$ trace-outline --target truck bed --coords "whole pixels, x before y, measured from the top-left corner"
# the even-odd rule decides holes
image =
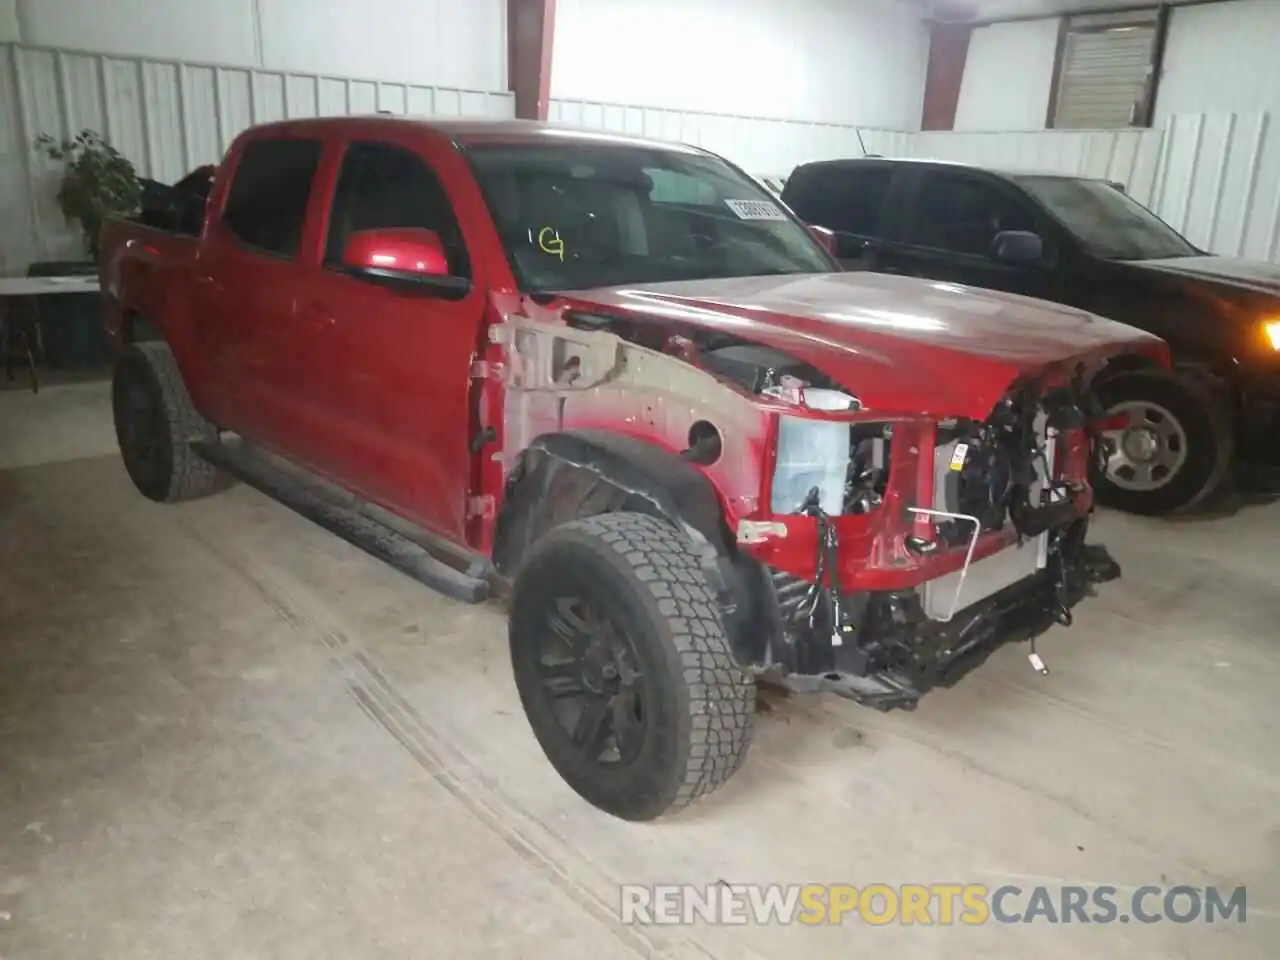
[[[104,299],[103,321],[107,335],[114,348],[123,347],[137,338],[139,321],[153,326],[168,313],[166,309],[176,289],[176,281],[187,273],[197,253],[199,241],[197,237],[149,226],[136,220],[109,220],[102,227],[99,277]],[[127,289],[128,301],[123,300]]]

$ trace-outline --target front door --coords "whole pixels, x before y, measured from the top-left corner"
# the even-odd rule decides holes
[[[880,255],[885,271],[1051,299],[1054,293],[1053,264],[1056,254],[1044,223],[1024,196],[998,178],[965,170],[926,168],[918,172],[916,186],[909,192],[907,224],[900,241],[885,246]],[[1040,234],[1046,243],[1045,256],[1040,262],[1015,264],[998,261],[992,254],[996,235],[1004,231],[1024,231]]]
[[[404,141],[356,140],[346,143],[336,183],[321,266],[298,306],[301,321],[329,332],[330,354],[324,359],[322,408],[329,446],[324,472],[364,496],[458,543],[464,538],[473,459],[469,447],[475,432],[470,367],[477,351],[485,306],[482,282],[475,282],[461,295],[392,284],[344,272],[343,255],[348,238],[357,231],[414,226],[435,231],[446,245],[451,276],[475,280],[459,221],[440,178],[408,133]]]

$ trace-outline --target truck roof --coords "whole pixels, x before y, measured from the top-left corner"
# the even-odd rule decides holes
[[[869,163],[909,164],[921,166],[954,168],[980,171],[1004,178],[1014,180],[1025,177],[1033,177],[1078,180],[1100,180],[1104,178],[1045,170],[996,167],[950,160],[924,158],[870,155],[863,157],[857,157],[810,161],[799,164],[794,170],[813,168],[833,168],[848,167]]]
[[[366,115],[307,118],[269,122],[249,128],[254,136],[269,135],[273,131],[279,132],[338,127],[367,134],[379,128],[391,125],[415,125],[443,136],[462,146],[484,143],[495,144],[499,143],[522,144],[555,142],[588,145],[605,144],[664,150],[694,154],[704,152],[695,147],[685,144],[541,121],[511,119],[449,118],[407,115],[370,114]]]

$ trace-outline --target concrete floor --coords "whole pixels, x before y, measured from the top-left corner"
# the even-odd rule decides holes
[[[36,958],[549,958],[1032,957],[1273,958],[1280,955],[1280,504],[1178,525],[1103,515],[1099,532],[1126,566],[1126,575],[1040,644],[1052,675],[1034,674],[1022,648],[1006,648],[957,688],[932,694],[915,714],[882,715],[830,697],[772,701],[743,772],[713,799],[662,825],[626,825],[588,808],[553,774],[528,730],[511,681],[501,614],[445,601],[243,486],[201,502],[162,508],[136,495],[114,453],[105,385],[87,384],[0,395],[0,958]],[[980,883],[1249,885],[1249,921],[1243,925],[883,927],[626,927],[617,920],[619,883],[716,882]]]

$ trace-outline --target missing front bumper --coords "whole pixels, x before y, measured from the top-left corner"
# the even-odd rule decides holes
[[[1045,568],[956,612],[947,622],[927,617],[915,593],[868,594],[857,600],[860,613],[856,642],[833,646],[822,643],[824,626],[807,639],[823,648],[805,650],[779,680],[796,692],[829,691],[881,710],[914,708],[920,697],[933,688],[952,686],[1004,644],[1032,640],[1055,624],[1070,625],[1074,606],[1093,592],[1093,586],[1119,578],[1121,570],[1104,546],[1083,544],[1084,526],[1057,535]],[[793,635],[785,641],[793,654],[806,639]]]

